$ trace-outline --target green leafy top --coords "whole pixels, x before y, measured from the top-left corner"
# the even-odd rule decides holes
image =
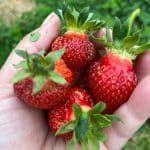
[[[95,38],[92,34],[92,38],[99,42],[100,42],[109,47],[107,50],[111,52],[118,53],[130,59],[133,59],[138,55],[142,53],[150,48],[150,42],[144,44],[139,46],[137,45],[136,45],[140,38],[141,30],[139,31],[133,31],[133,24],[135,20],[135,19],[140,13],[140,9],[136,9],[136,10],[132,12],[128,19],[123,23],[121,23],[120,19],[117,17],[115,17],[114,21],[115,19],[114,25],[112,29],[113,29],[113,41],[111,38],[111,34],[109,29],[108,28],[107,26],[106,31],[106,35],[102,38]]]
[[[73,105],[73,110],[75,118],[75,119],[67,123],[61,127],[60,127],[56,133],[56,135],[64,134],[72,131],[73,132],[73,136],[71,140],[69,142],[67,146],[67,149],[69,150],[73,150],[76,143],[81,142],[82,150],[87,150],[88,145],[89,145],[95,150],[99,150],[100,148],[100,142],[103,142],[106,138],[106,137],[103,131],[103,128],[105,128],[111,125],[113,121],[119,120],[116,116],[112,115],[105,115],[99,114],[104,111],[105,107],[105,104],[103,103],[98,103],[91,109],[86,109],[81,107],[80,105],[76,104]]]
[[[88,33],[92,31],[92,32],[98,29],[100,29],[100,27],[105,23],[102,21],[92,13],[90,12],[89,7],[86,7],[81,10],[82,11],[78,11],[73,7],[72,9],[70,6],[66,6],[62,9],[58,10],[61,17],[63,23],[63,27],[62,30],[65,31],[73,31],[83,33]]]
[[[57,51],[51,52],[47,55],[45,57],[45,53],[44,51],[40,51],[40,52],[34,54],[30,54],[26,51],[20,50],[16,50],[17,55],[18,55],[24,59],[18,64],[14,67],[20,70],[14,75],[13,82],[15,83],[27,77],[32,77],[34,82],[33,92],[35,93],[39,91],[42,87],[44,83],[46,80],[47,79],[51,80],[59,84],[66,84],[67,82],[60,74],[54,71],[55,63],[58,59],[60,59],[63,54],[64,54],[64,50],[62,49]]]

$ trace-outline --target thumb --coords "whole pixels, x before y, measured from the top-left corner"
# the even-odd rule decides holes
[[[21,40],[17,46],[16,49],[20,49],[28,51],[30,53],[34,53],[40,50],[47,49],[48,49],[52,40],[57,36],[60,26],[60,21],[58,17],[55,13],[51,13],[45,20],[41,26],[32,32],[33,33],[38,33],[39,37],[40,38],[36,41],[32,41],[31,38],[31,33],[30,33]],[[2,68],[0,72],[0,84],[9,83],[10,83],[15,72],[16,71],[13,65],[13,64],[17,64],[21,59],[20,57],[16,55],[14,49],[8,58],[6,62]]]

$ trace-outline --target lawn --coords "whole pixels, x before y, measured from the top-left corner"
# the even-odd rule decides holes
[[[55,0],[35,0],[36,6],[31,7],[31,11],[23,13],[22,9],[21,8],[21,13],[22,14],[18,15],[19,12],[16,13],[16,17],[12,19],[12,16],[8,17],[8,14],[5,18],[2,13],[0,13],[0,67],[1,67],[11,51],[22,37],[40,25],[43,19],[52,11],[58,10],[56,9],[61,6],[62,2],[62,0],[57,1]],[[70,0],[70,4],[78,7],[81,8],[84,6],[90,6],[93,11],[101,18],[105,20],[110,24],[114,23],[113,22],[113,18],[111,17],[117,16],[121,18],[121,20],[123,20],[136,8],[141,8],[142,11],[140,16],[136,21],[136,28],[142,28],[142,42],[147,41],[150,39],[150,1],[148,0],[123,0],[125,1],[117,0],[90,0],[82,1],[78,2],[74,0]],[[125,145],[124,150],[150,150],[150,121],[147,121],[143,127],[136,133],[132,139],[130,139],[126,146]],[[1,0],[0,2],[0,9],[1,7]],[[4,8],[4,10],[10,8],[8,7],[9,8]],[[33,5],[35,5],[33,1]]]

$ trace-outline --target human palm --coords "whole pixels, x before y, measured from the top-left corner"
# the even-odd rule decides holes
[[[11,80],[15,72],[12,64],[19,63],[20,59],[13,51],[3,67],[0,72],[0,148],[3,150],[39,150],[66,150],[65,142],[60,139],[54,137],[50,132],[47,125],[47,121],[44,112],[40,110],[34,109],[29,106],[18,100],[14,94],[12,85]],[[108,136],[106,143],[101,145],[102,150],[119,150],[136,131],[150,116],[150,111],[149,107],[150,103],[149,96],[150,98],[150,65],[149,67],[150,59],[150,54],[148,51],[147,54],[144,54],[138,58],[135,68],[137,72],[139,80],[139,83],[128,102],[121,106],[115,113],[117,115],[123,120],[123,123],[119,122],[114,123],[113,125],[105,130]],[[56,37],[60,26],[60,22],[57,16],[53,13],[52,13],[36,31],[40,32],[40,38],[37,42],[32,42],[29,40],[30,36],[28,35],[17,45],[16,49],[22,49],[26,50],[31,53],[33,53],[43,49],[48,49],[52,40]],[[102,36],[103,33],[102,30],[98,33],[98,36]],[[79,145],[78,145],[76,149],[79,149]]]

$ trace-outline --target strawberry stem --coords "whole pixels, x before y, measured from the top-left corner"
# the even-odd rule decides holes
[[[110,34],[107,26],[106,31],[106,33],[103,37],[99,38],[93,37],[95,36],[91,34],[91,38],[97,42],[98,42],[106,46],[107,46],[106,51],[106,52],[111,53],[119,54],[120,55],[124,57],[124,58],[128,58],[129,60],[133,60],[137,57],[136,56],[150,49],[150,42],[146,43],[142,44],[144,45],[137,46],[137,44],[138,40],[139,42],[140,36],[141,31],[136,32],[131,34],[132,30],[132,27],[134,22],[136,18],[140,13],[141,11],[140,9],[136,9],[136,10],[132,12],[127,21],[128,23],[127,25],[126,21],[123,23],[121,23],[120,19],[116,17],[115,20],[115,22],[113,28],[113,40],[115,41],[110,41]]]
[[[133,11],[128,20],[128,29],[127,36],[130,36],[131,31],[133,23],[136,17],[140,14],[141,10],[139,9],[135,9],[137,10]]]

